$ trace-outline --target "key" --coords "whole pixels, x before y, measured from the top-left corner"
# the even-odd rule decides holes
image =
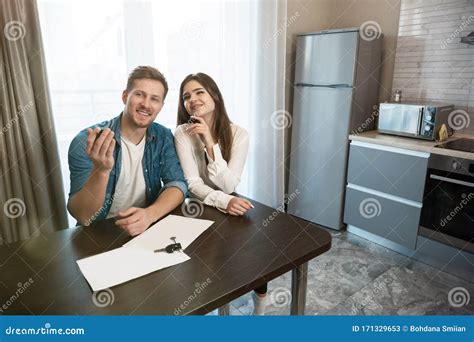
[[[173,244],[168,245],[164,248],[162,248],[155,250],[154,249],[154,253],[163,252],[169,253],[170,254],[176,251],[181,251],[182,249],[182,247],[180,243],[175,243]]]
[[[181,251],[182,249],[182,247],[180,243],[175,243],[173,244],[172,244],[166,247],[167,248],[173,252],[170,253],[177,251]]]
[[[166,248],[160,248],[162,249],[158,249],[154,250],[154,253],[165,252],[166,252]]]
[[[181,244],[176,242],[176,237],[170,237],[171,241],[172,239],[174,243],[173,251],[182,251],[182,247]]]

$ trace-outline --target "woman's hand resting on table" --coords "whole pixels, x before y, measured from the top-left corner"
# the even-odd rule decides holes
[[[250,209],[255,207],[247,200],[242,198],[234,197],[229,201],[226,210],[230,215],[239,216],[243,215]]]

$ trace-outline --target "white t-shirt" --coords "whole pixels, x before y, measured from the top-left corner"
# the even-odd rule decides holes
[[[121,155],[122,161],[120,175],[116,185],[115,192],[113,196],[113,201],[109,212],[106,218],[117,216],[118,213],[131,207],[144,207],[146,203],[146,187],[143,173],[142,160],[144,153],[146,138],[143,138],[137,146],[121,137]]]

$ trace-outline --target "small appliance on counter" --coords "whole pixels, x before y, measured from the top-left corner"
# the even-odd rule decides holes
[[[394,102],[397,103],[401,103],[402,91],[401,89],[397,89],[395,92],[394,97]]]
[[[448,129],[446,124],[442,124],[438,132],[438,137],[439,135],[438,141],[442,142],[447,140],[449,136]]]
[[[381,103],[379,110],[378,130],[382,133],[428,140],[439,140],[439,131],[444,123],[448,129],[448,134],[451,135],[452,131],[448,124],[448,116],[454,109],[454,105],[435,103],[413,103],[408,102],[404,103]]]

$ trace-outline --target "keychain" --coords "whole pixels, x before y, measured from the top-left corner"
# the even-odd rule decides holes
[[[172,237],[169,239],[173,240],[174,243],[166,246],[166,247],[155,250],[154,249],[154,253],[163,252],[169,253],[170,254],[176,251],[182,251],[182,247],[181,244],[176,242],[176,237]]]

